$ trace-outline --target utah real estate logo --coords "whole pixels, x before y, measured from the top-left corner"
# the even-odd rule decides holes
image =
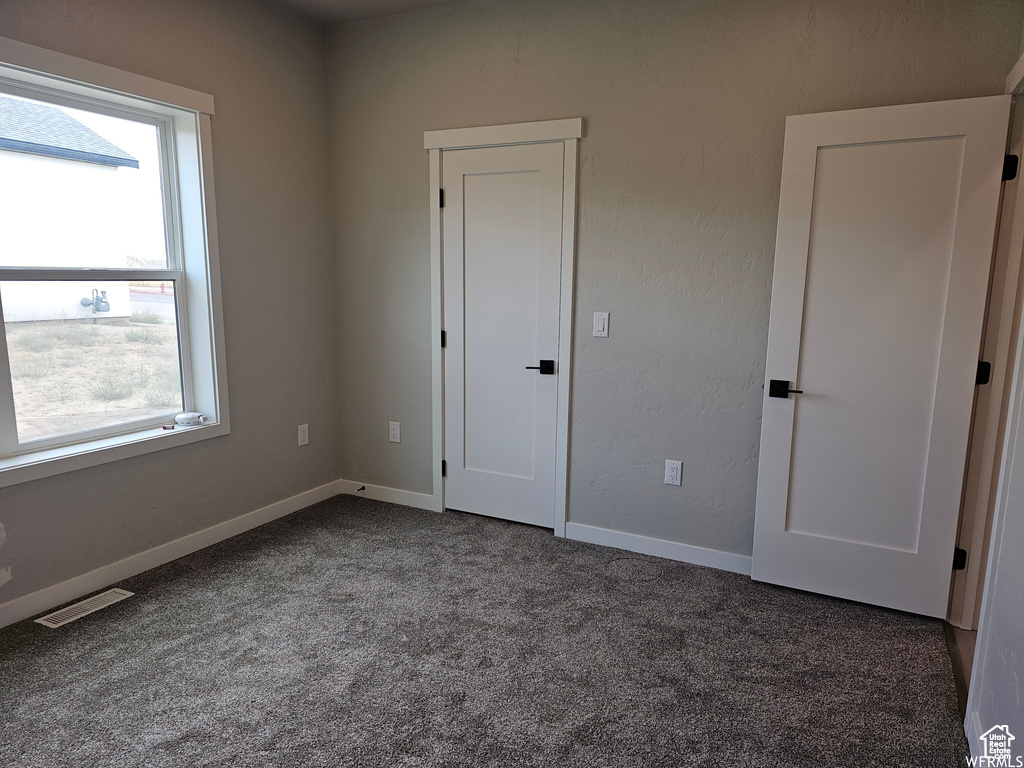
[[[1011,744],[1015,739],[1006,725],[996,725],[978,737],[983,747],[983,754],[977,757],[973,756],[967,758],[968,765],[972,768],[1024,768],[1024,756],[1013,757]]]

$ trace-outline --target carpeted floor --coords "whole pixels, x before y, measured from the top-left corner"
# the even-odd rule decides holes
[[[949,659],[940,622],[751,582],[747,577],[554,538],[548,531],[456,513],[436,514],[345,496],[328,501],[119,584],[137,595],[56,631],[28,621],[0,630],[0,767],[195,766],[729,766],[784,767],[957,766],[967,753]]]

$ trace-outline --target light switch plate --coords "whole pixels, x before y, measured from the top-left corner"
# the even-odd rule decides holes
[[[593,318],[593,337],[597,337],[608,338],[609,312],[595,312]]]

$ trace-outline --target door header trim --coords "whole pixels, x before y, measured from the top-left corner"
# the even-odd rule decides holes
[[[480,147],[578,139],[583,136],[583,118],[569,118],[556,120],[476,127],[424,131],[424,146],[425,150]]]
[[[1022,55],[1013,67],[1007,77],[1005,87],[1005,93],[1014,95],[1024,93],[1024,55]]]

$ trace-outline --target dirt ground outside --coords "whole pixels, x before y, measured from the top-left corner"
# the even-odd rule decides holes
[[[21,443],[164,415],[171,417],[182,410],[181,381],[177,329],[174,323],[151,311],[133,312],[129,320],[91,321],[62,320],[9,323],[5,326],[10,361],[19,439]]]

